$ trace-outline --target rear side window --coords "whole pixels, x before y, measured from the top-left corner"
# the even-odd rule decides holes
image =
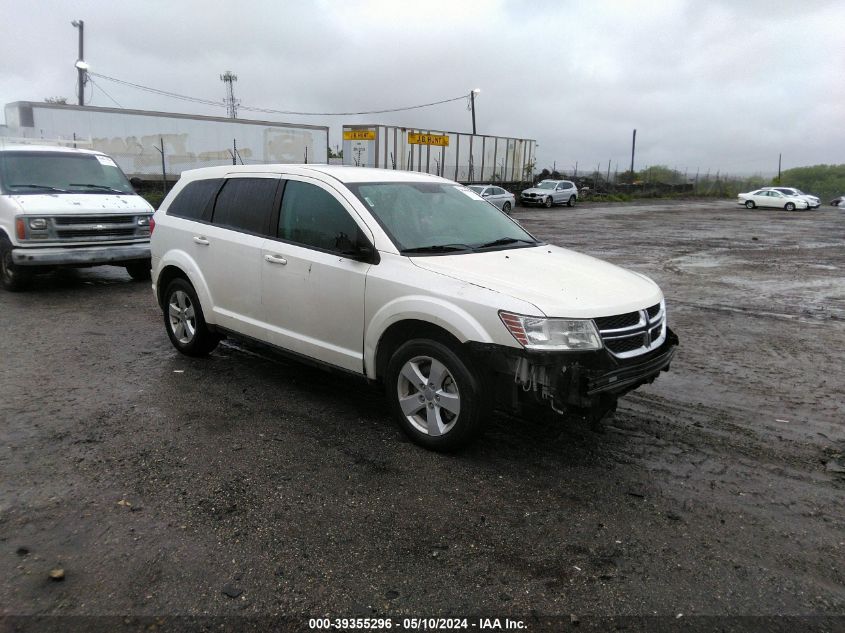
[[[231,178],[226,180],[216,200],[212,221],[216,225],[224,226],[246,232],[264,235],[268,234],[269,222],[279,180],[272,178]]]
[[[288,181],[285,186],[279,221],[278,234],[279,238],[306,246],[334,252],[342,252],[350,240],[355,241],[358,234],[358,227],[341,203],[327,191],[312,184],[296,181]]]
[[[167,209],[167,215],[196,220],[208,220],[210,216],[210,204],[223,179],[194,180],[187,184],[177,195]]]

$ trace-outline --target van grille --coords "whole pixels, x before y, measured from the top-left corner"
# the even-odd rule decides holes
[[[666,337],[665,305],[661,302],[643,310],[606,317],[599,317],[594,320],[606,348],[614,355],[620,358],[627,358],[644,354],[662,345]]]
[[[34,229],[26,223],[27,239],[43,242],[82,242],[93,243],[149,239],[150,233],[148,224],[146,220],[152,214],[124,215],[66,215],[47,217],[47,225],[45,229]],[[146,219],[142,224],[138,223],[142,218]]]

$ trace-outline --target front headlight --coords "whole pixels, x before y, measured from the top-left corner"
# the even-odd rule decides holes
[[[500,311],[499,315],[504,325],[517,341],[527,349],[551,351],[572,351],[595,350],[602,348],[601,340],[592,320],[548,318],[521,315]]]
[[[47,228],[47,220],[43,218],[34,218],[29,220],[29,228],[36,230],[42,230]]]

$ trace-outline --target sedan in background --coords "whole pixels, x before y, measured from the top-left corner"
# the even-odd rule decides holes
[[[845,209],[845,205],[843,205],[843,201],[845,201],[845,195],[842,195],[830,201],[831,206],[837,206]]]
[[[793,211],[797,209],[805,210],[809,208],[809,203],[803,198],[795,196],[786,195],[778,191],[770,189],[762,189],[746,193],[739,193],[737,203],[751,209],[758,207],[764,207],[781,208],[789,211]]]
[[[767,187],[763,189],[777,191],[788,196],[793,196],[805,199],[808,203],[810,208],[816,208],[820,207],[820,200],[818,197],[805,193],[798,189],[789,187]]]
[[[515,204],[515,195],[500,187],[490,184],[487,185],[472,185],[468,187],[486,200],[509,215]]]

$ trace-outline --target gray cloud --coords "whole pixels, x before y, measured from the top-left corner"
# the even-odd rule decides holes
[[[540,164],[591,169],[610,160],[624,170],[629,162],[631,129],[638,129],[637,166],[665,164],[679,168],[734,172],[773,171],[780,151],[786,166],[845,162],[845,87],[841,77],[845,62],[845,5],[837,1],[799,2],[464,2],[433,0],[419,4],[384,0],[349,2],[161,2],[127,3],[47,1],[27,4],[2,0],[7,32],[0,41],[0,103],[75,95],[76,34],[69,21],[77,17],[86,20],[86,58],[96,72],[179,93],[222,100],[223,88],[217,76],[228,68],[239,75],[235,93],[245,105],[291,110],[334,111],[386,108],[448,98],[482,87],[477,104],[479,132],[536,138]],[[332,144],[338,142],[341,122],[374,122],[467,131],[471,120],[463,101],[423,110],[361,117],[273,117],[284,120],[332,125]],[[99,85],[124,107],[216,114],[224,109],[171,100],[99,80]],[[93,87],[93,105],[115,105],[103,92]]]

